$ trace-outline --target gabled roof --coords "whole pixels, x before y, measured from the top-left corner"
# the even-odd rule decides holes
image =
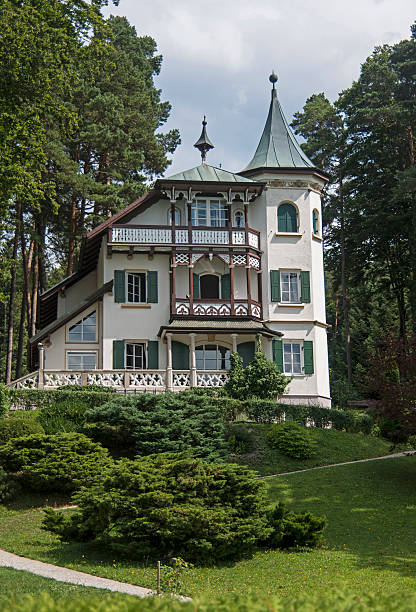
[[[248,183],[255,182],[250,179],[235,173],[203,163],[198,166],[193,168],[159,180],[162,181],[188,181],[192,182],[196,181],[207,182],[223,182],[228,183],[232,182],[239,183]]]
[[[264,129],[259,143],[253,158],[243,172],[260,168],[315,168],[312,162],[303,151],[298,143],[287,122],[277,96],[277,93],[273,86],[270,106],[268,115]]]

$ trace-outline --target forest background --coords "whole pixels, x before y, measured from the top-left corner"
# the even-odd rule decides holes
[[[178,130],[161,133],[171,108],[154,85],[154,77],[160,72],[162,57],[158,54],[156,42],[149,36],[139,36],[124,16],[105,19],[102,12],[108,1],[58,0],[1,0],[0,23],[0,370],[3,381],[14,380],[28,371],[27,341],[37,328],[39,294],[75,270],[84,233],[144,193],[155,179],[164,173],[180,140]],[[315,164],[329,173],[331,180],[323,198],[328,331],[332,397],[340,405],[367,394],[363,382],[380,345],[388,338],[403,338],[416,332],[416,180],[415,157],[416,105],[416,24],[412,25],[410,38],[391,46],[379,46],[362,64],[360,77],[331,104],[324,93],[314,93],[295,116],[291,127],[306,140],[303,147]]]

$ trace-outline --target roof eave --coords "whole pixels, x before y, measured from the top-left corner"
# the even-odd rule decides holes
[[[268,173],[275,174],[311,174],[318,177],[325,182],[328,182],[331,178],[329,174],[322,170],[316,167],[271,167],[263,166],[261,167],[253,168],[240,171],[239,174],[250,177],[251,175],[255,176],[256,175]]]

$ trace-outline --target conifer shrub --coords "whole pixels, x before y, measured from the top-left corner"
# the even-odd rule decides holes
[[[10,408],[10,393],[9,388],[4,385],[5,384],[0,383],[0,418],[5,416],[7,415]]]
[[[97,482],[112,463],[107,450],[84,435],[72,433],[66,433],[53,435],[37,434],[11,439],[5,444],[0,447],[0,466],[9,473],[18,473],[21,484],[30,490],[35,491],[73,492],[83,486],[89,486]]]
[[[267,513],[269,526],[274,529],[264,544],[272,548],[316,547],[321,541],[323,532],[326,525],[326,519],[308,512],[298,514],[287,510],[283,503],[279,503],[275,508]]]
[[[302,460],[307,459],[313,456],[316,442],[307,428],[294,421],[289,421],[277,425],[273,425],[266,435],[266,440],[270,447],[277,450],[283,454],[289,457]]]
[[[230,451],[235,454],[239,455],[249,453],[255,449],[256,441],[255,433],[249,425],[241,423],[234,423],[227,426],[227,439]]]
[[[210,562],[237,557],[253,550],[259,540],[266,540],[273,531],[268,525],[266,513],[266,484],[252,471],[245,467],[223,463],[206,463],[202,459],[185,454],[165,453],[134,459],[121,459],[110,468],[101,482],[87,490],[83,489],[74,495],[73,500],[79,509],[70,515],[52,511],[45,511],[44,528],[56,534],[64,541],[93,541],[113,550],[131,556],[163,558],[173,556],[180,556],[188,561]]]
[[[28,435],[45,433],[43,428],[38,418],[38,411],[13,411],[9,413],[8,417],[0,419],[0,446],[6,443],[11,439]]]
[[[227,450],[223,412],[219,401],[215,401],[208,395],[190,390],[178,393],[126,395],[112,398],[105,404],[90,410],[86,414],[88,425],[84,432],[111,450],[114,455],[120,456],[149,455],[154,453],[177,452],[190,449],[197,456],[204,457],[210,460],[215,460],[226,456]]]

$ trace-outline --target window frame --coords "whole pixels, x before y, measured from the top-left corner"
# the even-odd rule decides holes
[[[193,199],[191,206],[191,227],[205,227],[226,228],[228,224],[228,209],[227,204],[223,198],[204,198],[198,197]],[[218,220],[225,222],[222,224],[213,225],[213,215],[212,204],[218,204],[219,205],[218,212],[223,211],[226,213],[223,219],[220,214]],[[198,204],[205,204],[205,215],[206,223],[202,225],[199,221],[199,218],[197,214],[199,207]],[[199,223],[194,223],[195,219]]]
[[[235,209],[233,216],[233,223],[235,228],[244,228],[245,226],[245,217],[244,212],[240,209],[236,210]],[[236,215],[238,214],[242,215],[242,224],[240,225],[239,226],[236,222]]]
[[[277,234],[289,234],[296,235],[299,233],[300,223],[300,218],[298,206],[294,202],[290,201],[283,201],[278,204],[277,209]],[[295,230],[293,231],[281,230],[279,227],[279,210],[283,205],[288,205],[292,206],[295,212]]]
[[[124,368],[127,370],[145,370],[147,366],[147,342],[141,341],[143,342],[135,341],[124,341]],[[142,347],[142,367],[138,368],[134,367],[129,367],[127,364],[127,358],[128,346],[138,347],[138,346]],[[133,360],[137,357],[133,354]]]
[[[283,374],[286,376],[293,376],[297,377],[300,376],[304,376],[304,357],[303,340],[292,339],[290,340],[282,340],[283,364]],[[291,349],[291,371],[286,371],[285,346],[291,346],[294,345],[299,345],[299,358],[300,372],[293,372],[293,352]]]
[[[72,349],[66,351],[65,359],[66,363],[66,370],[71,371],[92,371],[98,369],[98,350],[84,350],[86,351],[80,350]],[[95,355],[95,368],[82,368],[84,367],[76,368],[69,368],[69,358],[71,354],[90,355]]]
[[[302,289],[301,284],[301,272],[298,270],[280,270],[280,303],[285,304],[302,304],[301,300],[302,298],[301,293]],[[295,274],[297,278],[297,301],[287,300],[283,300],[283,276],[286,274]],[[289,280],[289,298],[290,296],[290,289],[291,285]]]
[[[198,299],[207,300],[211,300],[222,299],[222,291],[221,274],[214,272],[204,272],[198,275],[199,288],[199,292],[200,298]],[[201,279],[206,276],[214,276],[218,278],[218,298],[202,298],[201,285]]]
[[[319,212],[315,207],[312,211],[312,231],[313,235],[318,236],[320,236],[321,233],[320,228],[320,217]],[[317,228],[315,232],[315,213],[316,215],[316,224]]]
[[[126,278],[126,286],[125,293],[126,291],[125,302],[127,304],[147,304],[148,293],[147,280],[147,271],[131,271],[125,270]],[[144,299],[136,300],[129,300],[129,276],[135,277],[144,276]],[[133,295],[134,293],[134,283],[133,285]],[[139,290],[140,292],[140,287]]]
[[[195,361],[197,370],[210,372],[211,371],[229,371],[230,367],[231,367],[230,358],[232,350],[229,347],[222,344],[208,342],[204,342],[195,347]],[[205,347],[209,347],[216,346],[216,367],[211,369],[206,367]],[[229,352],[228,359],[225,355],[224,359],[226,363],[228,361],[229,365],[228,369],[224,368],[218,367],[218,362],[221,362],[222,358],[219,354],[219,348],[222,348]],[[203,367],[198,367],[197,351],[201,349],[201,346],[203,349],[203,355],[202,357]]]
[[[66,344],[97,344],[98,340],[98,311],[97,306],[96,308],[84,316],[78,321],[73,324],[68,324],[66,332]],[[84,340],[84,321],[93,315],[95,313],[95,333],[94,340]],[[76,339],[71,339],[70,334],[71,329],[81,324],[82,339],[74,340]],[[86,327],[91,327],[90,325]]]
[[[181,224],[181,212],[179,208],[175,206],[174,211],[175,209],[175,226],[180,226]],[[169,207],[167,216],[168,218],[168,225],[172,226],[172,209],[170,208]],[[178,218],[178,220],[176,220],[176,215]]]

